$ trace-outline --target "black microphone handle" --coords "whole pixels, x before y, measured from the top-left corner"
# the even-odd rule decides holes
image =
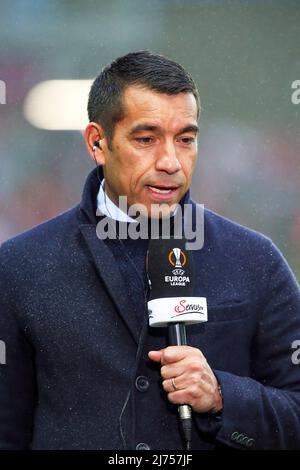
[[[173,346],[180,345],[187,345],[186,330],[185,323],[181,322],[177,322],[179,323],[172,323],[168,325],[169,345]]]
[[[190,449],[191,442],[192,420],[192,410],[190,405],[178,405],[178,411],[182,427],[182,431],[186,442],[186,450]],[[185,323],[180,322],[178,323],[172,323],[168,325],[169,345],[172,346],[183,345],[187,345],[186,330]]]

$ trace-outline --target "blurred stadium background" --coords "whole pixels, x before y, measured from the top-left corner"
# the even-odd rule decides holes
[[[300,280],[300,106],[292,103],[292,82],[300,79],[300,0],[205,1],[186,0],[0,0],[0,78],[6,85],[6,104],[0,104],[0,242],[74,205],[80,198],[84,181],[93,164],[86,152],[81,131],[77,130],[49,130],[36,127],[26,116],[29,94],[36,85],[47,80],[91,80],[105,64],[118,56],[134,50],[145,49],[164,54],[183,64],[196,79],[202,100],[199,143],[199,161],[192,188],[193,198],[221,214],[270,236],[283,252]],[[53,115],[53,102],[49,95],[40,107],[43,116]],[[58,120],[61,112],[58,101],[54,106]]]

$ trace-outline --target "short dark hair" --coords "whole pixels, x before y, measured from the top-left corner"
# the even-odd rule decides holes
[[[96,78],[93,83],[89,94],[88,105],[88,116],[90,121],[97,122],[103,127],[110,148],[112,143],[114,127],[116,123],[124,117],[124,110],[122,104],[122,100],[123,94],[126,88],[131,85],[140,85],[155,91],[168,94],[177,94],[183,92],[193,94],[196,100],[198,108],[198,117],[200,113],[200,101],[198,91],[195,83],[190,74],[179,64],[161,55],[153,54],[148,51],[137,51],[118,58],[104,68]]]

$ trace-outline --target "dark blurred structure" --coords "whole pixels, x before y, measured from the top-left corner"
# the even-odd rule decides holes
[[[291,83],[300,78],[299,30],[300,18],[300,1],[253,1],[139,0],[87,0],[83,2],[76,0],[0,0],[0,80],[4,81],[7,89],[6,104],[0,104],[0,242],[9,237],[66,209],[78,201],[86,175],[93,165],[86,153],[81,132],[77,131],[49,131],[34,127],[24,118],[23,105],[27,93],[39,82],[56,79],[92,79],[108,61],[131,50],[145,49],[165,54],[185,65],[197,81],[202,101],[202,111],[199,141],[199,164],[194,178],[193,193],[195,199],[221,214],[266,234],[280,247],[300,280],[300,106],[291,102]]]

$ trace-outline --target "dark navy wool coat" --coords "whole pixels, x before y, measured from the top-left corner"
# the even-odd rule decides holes
[[[140,277],[135,277],[128,264],[128,279],[115,256],[119,240],[100,241],[96,234],[96,198],[99,186],[95,170],[88,177],[80,205],[4,243],[0,250],[0,339],[6,345],[6,364],[0,364],[0,449],[183,449],[178,427],[176,407],[169,403],[161,384],[159,364],[153,363],[147,358],[147,351],[166,347],[165,328],[148,328],[145,289]],[[295,279],[279,250],[264,236],[205,210],[205,243],[202,249],[194,253],[197,276],[197,295],[207,297],[209,322],[187,327],[188,345],[200,348],[217,377],[223,393],[224,407],[221,417],[207,413],[194,415],[192,449],[211,449],[224,447],[261,449],[300,448],[300,367],[297,363],[293,342],[300,339],[300,291]]]

